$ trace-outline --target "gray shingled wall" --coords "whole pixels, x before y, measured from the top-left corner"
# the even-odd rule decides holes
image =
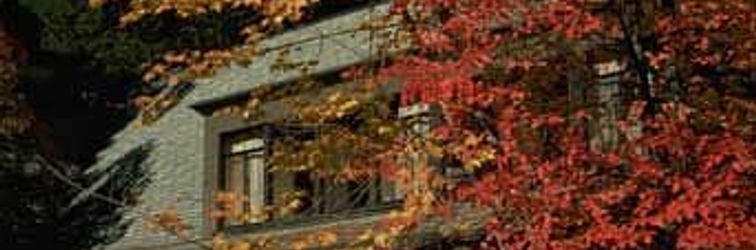
[[[114,136],[112,145],[101,152],[95,168],[104,166],[143,143],[153,141],[156,147],[151,153],[148,162],[153,173],[151,184],[141,198],[141,203],[131,216],[137,220],[129,229],[125,237],[106,248],[111,249],[174,249],[193,248],[184,244],[178,244],[172,237],[146,230],[140,218],[149,213],[169,208],[175,208],[185,220],[196,228],[200,228],[205,213],[202,209],[203,205],[203,125],[204,118],[189,106],[198,102],[217,99],[249,90],[259,85],[286,81],[297,77],[297,73],[270,73],[269,66],[277,56],[275,52],[262,56],[246,67],[232,66],[221,71],[213,77],[198,80],[197,86],[184,100],[153,124],[147,127],[132,124]],[[319,63],[315,71],[323,71],[356,63],[361,61],[371,54],[371,42],[368,32],[361,32],[356,34],[347,34],[319,39],[301,44],[292,48],[290,57],[299,60],[319,59]],[[273,46],[320,36],[324,33],[331,33],[352,28],[372,16],[376,16],[385,11],[388,4],[382,4],[376,8],[369,8],[342,15],[278,35],[264,42],[262,46]]]

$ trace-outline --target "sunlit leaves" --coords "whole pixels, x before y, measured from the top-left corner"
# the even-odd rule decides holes
[[[244,64],[249,62],[257,53],[257,45],[266,35],[279,29],[286,24],[297,23],[303,16],[306,8],[318,2],[317,0],[271,1],[256,0],[140,0],[128,2],[128,12],[121,16],[121,24],[127,26],[141,21],[150,16],[169,14],[182,18],[193,18],[211,12],[222,12],[244,10],[259,14],[259,18],[252,22],[247,24],[238,35],[242,37],[245,43],[230,47],[197,50],[181,49],[167,53],[162,59],[156,61],[145,71],[143,79],[145,82],[164,81],[171,85],[175,85],[180,82],[190,82],[199,77],[204,77],[212,74],[233,62]],[[160,105],[151,104],[142,106],[142,111],[149,113],[164,113],[165,108]],[[182,97],[171,95],[155,96],[155,103],[166,101],[170,102]],[[97,8],[105,4],[107,0],[91,0],[89,6]]]

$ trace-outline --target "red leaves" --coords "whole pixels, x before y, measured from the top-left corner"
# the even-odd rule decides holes
[[[699,249],[703,248],[722,249],[752,249],[756,247],[756,225],[753,219],[742,223],[728,223],[719,227],[703,224],[698,224],[687,227],[683,230],[681,230],[681,234],[679,238],[679,247],[686,249]]]
[[[425,52],[434,53],[445,53],[452,52],[456,50],[452,39],[448,35],[437,30],[430,30],[426,29],[415,32],[417,36],[416,40],[419,47],[428,50]]]
[[[500,201],[498,194],[501,189],[499,180],[495,174],[487,174],[478,181],[472,185],[469,189],[462,189],[461,193],[457,193],[464,198],[473,199],[478,205],[489,206],[498,206]]]
[[[529,8],[523,11],[524,15],[523,25],[517,28],[516,34],[521,35],[544,33],[553,33],[558,34],[569,40],[580,39],[586,35],[600,31],[603,26],[602,21],[571,1],[548,1],[543,3],[530,5],[524,8]]]
[[[737,132],[706,114],[721,112],[691,105],[685,97],[673,104],[653,103],[628,94],[628,104],[617,101],[620,110],[614,115],[627,118],[618,122],[605,117],[605,107],[592,107],[593,103],[574,103],[571,89],[563,96],[551,95],[565,88],[565,75],[559,70],[574,70],[576,74],[586,67],[583,44],[594,42],[582,39],[594,34],[603,39],[622,39],[624,35],[610,13],[597,13],[582,6],[580,1],[499,1],[414,0],[398,2],[413,5],[394,8],[400,12],[413,9],[430,11],[412,25],[418,51],[411,55],[401,56],[383,72],[404,80],[403,102],[439,102],[445,109],[445,122],[435,130],[436,136],[451,145],[464,145],[466,138],[476,138],[476,146],[446,154],[464,166],[492,148],[496,161],[476,170],[474,180],[453,190],[453,201],[468,201],[509,216],[492,217],[486,228],[488,237],[483,248],[533,249],[658,248],[657,239],[668,240],[682,248],[706,247],[712,248],[752,246],[753,230],[732,226],[740,223],[753,223],[755,215],[744,194],[756,194],[756,184],[748,178],[756,169],[756,144],[752,139],[736,136]],[[752,46],[741,36],[753,14],[745,13],[741,1],[683,0],[680,15],[671,15],[658,9],[648,17],[659,43],[657,49],[644,54],[656,73],[667,71],[671,65],[678,66],[681,84],[711,90],[713,81],[693,71],[718,66],[753,66],[743,62],[745,48]],[[616,146],[602,148],[595,146],[605,133],[616,133]],[[607,122],[608,131],[598,131],[596,117]],[[496,72],[496,78],[481,80],[481,73]],[[661,85],[669,83],[662,74],[653,83]],[[700,121],[715,124],[716,129],[702,128]],[[539,96],[534,87],[546,88],[547,96]],[[566,107],[559,107],[555,99],[568,99]],[[639,90],[629,84],[620,88],[628,92]],[[678,241],[668,235],[683,235]],[[590,73],[582,79],[596,77]],[[695,76],[704,80],[692,82]]]
[[[742,34],[752,34],[756,32],[756,28],[753,24],[756,20],[756,15],[752,14],[753,4],[748,4],[744,1],[685,0],[679,2],[680,14],[672,16],[661,16],[655,26],[656,34],[659,39],[664,50],[665,57],[677,59],[676,64],[689,64],[694,67],[701,68],[708,68],[728,66],[744,69],[753,69],[754,65],[751,53],[746,52],[753,49],[753,38]]]

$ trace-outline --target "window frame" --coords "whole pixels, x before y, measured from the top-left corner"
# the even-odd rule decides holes
[[[380,196],[383,192],[381,179],[375,179],[368,183],[374,191],[366,192],[376,192],[378,196],[371,200],[369,196],[365,205],[353,208],[336,208],[337,211],[328,211],[327,204],[322,206],[318,211],[311,214],[307,214],[268,218],[264,221],[255,223],[248,222],[236,224],[220,223],[217,227],[228,232],[246,233],[258,231],[267,231],[285,228],[295,228],[327,222],[345,220],[366,216],[385,213],[391,209],[398,207],[401,201],[397,200],[386,201]],[[218,189],[224,191],[228,190],[228,157],[242,155],[257,152],[263,152],[260,156],[268,158],[271,154],[279,131],[271,124],[261,124],[221,134],[218,173],[217,177]],[[264,181],[265,201],[266,206],[275,205],[275,187],[281,183],[273,183],[278,180],[275,173],[268,172],[270,167],[268,160],[265,161],[266,172]],[[264,142],[263,147],[239,152],[229,152],[231,138],[245,138],[249,139],[262,138]],[[314,183],[323,181],[325,179],[309,179]],[[323,192],[328,190],[319,189],[312,192]],[[346,191],[351,196],[352,189]],[[296,180],[292,177],[292,185]],[[250,184],[244,183],[245,187]],[[341,185],[348,185],[347,182]]]
[[[249,178],[250,167],[249,162],[251,158],[261,158],[265,167],[267,168],[266,158],[269,153],[268,142],[269,139],[256,133],[251,134],[243,131],[239,131],[231,133],[226,133],[221,135],[220,166],[218,170],[219,174],[217,179],[219,190],[225,192],[231,192],[229,170],[232,158],[240,157],[244,175],[242,179],[243,194],[246,198],[242,205],[244,212],[251,212],[251,203],[249,200],[251,193],[251,181]],[[245,143],[254,140],[260,140],[262,145],[254,145],[250,148],[244,148],[235,153],[233,149],[234,142],[226,143],[226,141],[238,140],[238,142]],[[262,202],[264,206],[268,206],[272,200],[272,192],[267,187],[263,186],[264,192]],[[263,182],[264,184],[272,181],[274,177],[266,170],[263,175]],[[220,222],[223,227],[227,227],[227,222]],[[247,222],[239,224],[249,224]]]

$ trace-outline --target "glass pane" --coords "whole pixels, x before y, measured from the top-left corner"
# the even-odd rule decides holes
[[[262,150],[264,146],[264,140],[262,139],[256,138],[252,138],[250,139],[246,139],[239,141],[231,143],[229,151],[230,154],[245,152],[253,151]]]
[[[226,168],[226,181],[227,179],[226,191],[232,192],[238,194],[244,194],[244,169],[243,158],[239,156],[235,156],[233,157],[229,157],[228,162]]]
[[[245,194],[244,189],[244,165],[243,158],[239,156],[234,157],[229,157],[227,162],[226,169],[226,191],[232,193],[241,197]],[[236,215],[240,215],[244,212],[243,205],[243,201],[238,201],[233,203],[232,211],[231,212]]]
[[[247,178],[248,184],[247,197],[250,211],[252,216],[250,222],[255,223],[261,222],[265,220],[263,210],[265,206],[265,162],[263,157],[252,155],[247,162]]]

